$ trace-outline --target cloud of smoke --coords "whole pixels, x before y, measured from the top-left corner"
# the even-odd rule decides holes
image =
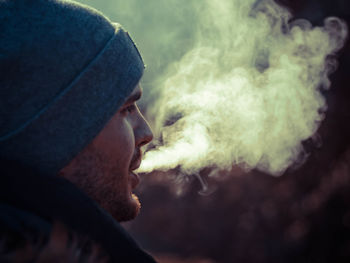
[[[196,33],[192,35],[195,45],[181,59],[170,66],[168,72],[158,80],[154,92],[156,100],[147,112],[155,121],[155,133],[159,139],[147,153],[138,172],[165,171],[176,168],[185,174],[197,173],[205,167],[230,170],[233,165],[240,165],[246,169],[257,169],[275,175],[283,173],[290,165],[303,160],[303,141],[314,136],[324,116],[326,109],[326,102],[319,89],[330,87],[328,76],[336,67],[335,61],[331,56],[343,46],[347,33],[346,24],[337,18],[326,18],[323,27],[313,27],[306,19],[288,22],[291,18],[289,11],[271,0],[223,0],[219,1],[198,1],[193,16],[198,20]]]

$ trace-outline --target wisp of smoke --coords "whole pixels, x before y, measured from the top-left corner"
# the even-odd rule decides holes
[[[154,170],[166,171],[175,168],[179,169],[184,174],[196,174],[205,167],[230,170],[234,164],[249,170],[254,168],[275,175],[280,175],[291,165],[302,161],[305,156],[302,142],[314,136],[324,116],[326,109],[326,102],[320,91],[330,86],[328,75],[335,70],[336,64],[332,55],[343,46],[347,35],[346,23],[337,18],[332,17],[326,19],[323,27],[313,27],[307,20],[296,20],[291,23],[291,14],[272,0],[231,0],[211,1],[202,1],[196,14],[199,26],[194,47],[184,55],[182,59],[172,64],[157,91],[157,101],[148,112],[155,121],[155,134],[159,138],[145,155],[139,172],[150,172]]]

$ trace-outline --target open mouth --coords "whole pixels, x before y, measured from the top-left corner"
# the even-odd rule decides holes
[[[137,148],[136,147],[134,154],[130,163],[130,171],[133,171],[139,168],[141,163],[142,158],[142,154],[141,149]]]
[[[138,174],[132,171],[130,171],[131,182],[131,186],[132,190],[136,188],[140,182],[140,178]]]
[[[141,150],[137,150],[136,153],[133,158],[130,165],[129,172],[130,170],[131,177],[132,189],[135,189],[140,182],[140,178],[138,174],[133,171],[137,170],[140,167],[142,158],[142,155]]]

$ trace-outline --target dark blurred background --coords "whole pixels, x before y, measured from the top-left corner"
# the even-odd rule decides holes
[[[252,262],[256,263],[279,262],[319,263],[324,262],[350,262],[350,88],[348,87],[350,79],[350,45],[349,41],[339,54],[339,65],[337,71],[331,75],[332,87],[324,92],[328,105],[326,117],[319,130],[319,145],[306,140],[304,144],[310,156],[302,167],[287,171],[282,177],[274,177],[255,171],[246,174],[235,167],[230,174],[223,174],[216,178],[207,178],[210,194],[206,195],[199,194],[201,187],[198,181],[190,180],[179,188],[175,188],[179,182],[165,174],[152,174],[144,178],[139,194],[143,207],[142,212],[136,220],[125,225],[142,246],[151,252],[162,262],[199,262],[203,263],[222,262]],[[296,18],[306,18],[316,25],[322,25],[325,17],[334,16],[340,17],[350,24],[350,0],[280,0],[279,2],[289,8]]]

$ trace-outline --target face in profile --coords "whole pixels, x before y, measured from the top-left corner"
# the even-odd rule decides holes
[[[152,140],[152,133],[148,124],[139,110],[137,106],[136,101],[142,96],[142,91],[139,85],[138,85],[120,109],[115,114],[106,125],[102,131],[96,136],[92,142],[88,145],[65,167],[59,173],[59,175],[69,180],[76,185],[102,206],[106,210],[118,221],[126,221],[132,219],[138,215],[141,206],[138,198],[133,192],[139,183],[139,176],[133,172],[139,167],[141,162],[141,147],[148,143]]]

